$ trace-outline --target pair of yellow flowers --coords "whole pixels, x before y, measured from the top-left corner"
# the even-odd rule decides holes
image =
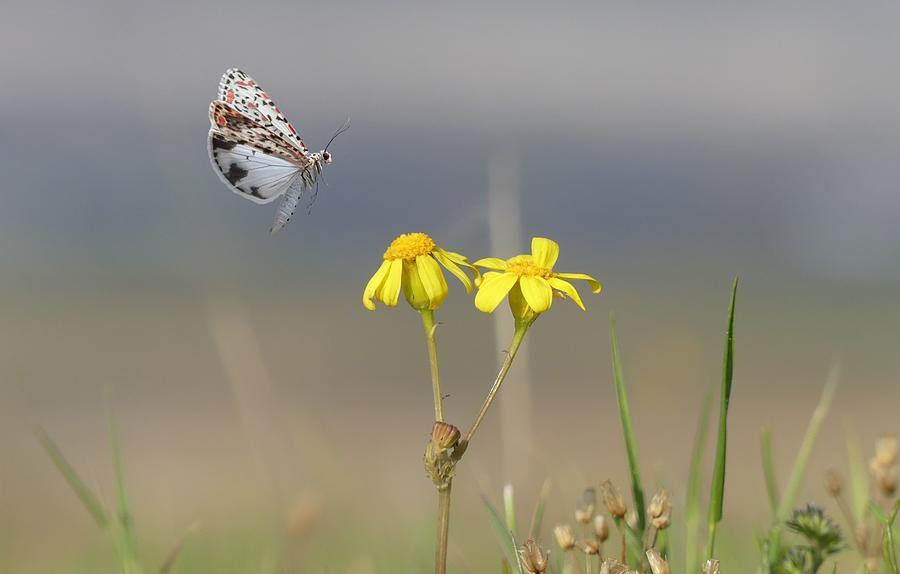
[[[486,313],[492,313],[508,294],[511,311],[518,320],[528,320],[549,309],[554,297],[570,298],[584,311],[584,305],[576,289],[567,279],[586,280],[594,293],[600,293],[601,284],[589,275],[578,273],[560,273],[552,271],[559,254],[559,245],[550,239],[538,237],[532,239],[532,253],[519,255],[507,260],[487,257],[470,264],[465,256],[442,249],[425,233],[402,234],[392,242],[384,254],[383,262],[366,286],[362,300],[364,306],[371,311],[376,309],[373,299],[390,306],[397,305],[401,289],[412,308],[421,311],[437,309],[447,297],[448,287],[441,269],[441,265],[460,280],[470,294],[472,289],[472,283],[464,269],[471,271],[478,290],[475,299],[476,308]],[[492,270],[481,275],[478,267]]]

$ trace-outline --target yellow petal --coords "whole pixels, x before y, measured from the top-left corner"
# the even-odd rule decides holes
[[[402,281],[403,259],[396,259],[390,262],[390,267],[386,278],[380,287],[376,290],[375,297],[389,306],[396,306],[399,298]]]
[[[556,242],[546,238],[534,237],[532,240],[532,256],[536,265],[548,269],[552,269],[556,262],[559,254],[559,246]]]
[[[600,283],[596,279],[589,275],[578,273],[554,273],[553,276],[568,279],[578,279],[587,281],[589,284],[593,293],[599,293],[602,288]]]
[[[555,277],[552,277],[547,280],[551,287],[564,293],[574,301],[582,310],[586,310],[584,305],[575,287],[571,283]]]
[[[472,287],[472,282],[464,271],[442,250],[436,249],[434,252],[434,257],[449,271],[463,283],[466,289],[467,293],[471,293]],[[473,272],[477,278],[480,275],[477,269],[472,268]],[[466,262],[462,262],[468,269],[472,266]]]
[[[522,293],[529,306],[537,313],[543,312],[550,308],[552,301],[552,290],[547,280],[540,277],[530,276],[522,276],[520,282]]]
[[[430,301],[432,310],[440,306],[446,298],[448,293],[448,287],[437,261],[433,257],[426,255],[421,255],[416,257],[416,265],[418,273]]]
[[[489,257],[481,259],[472,264],[477,267],[481,267],[498,270],[505,270],[507,267],[507,262],[501,259]]]
[[[390,267],[390,261],[383,261],[381,265],[366,285],[362,301],[364,306],[369,310],[373,311],[377,308],[371,300],[379,288],[387,275]]]
[[[518,276],[511,273],[488,273],[484,278],[475,297],[475,304],[478,309],[484,312],[489,313],[493,312],[499,304],[518,280]]]

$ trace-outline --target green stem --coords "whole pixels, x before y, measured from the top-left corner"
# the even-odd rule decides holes
[[[472,426],[467,433],[463,441],[463,451],[467,448],[469,443],[477,430],[486,414],[493,402],[507,374],[524,339],[526,332],[533,323],[534,319],[527,321],[516,322],[516,329],[509,350],[502,366]]]
[[[425,334],[430,363],[431,375],[434,398],[435,421],[443,421],[443,397],[441,392],[437,350],[435,333],[436,327],[433,310],[424,310],[420,312],[422,318]]]
[[[449,520],[451,489],[452,482],[448,481],[446,485],[438,488],[439,499],[438,500],[438,519],[437,542],[435,561],[435,574],[445,574],[447,557],[449,534]]]

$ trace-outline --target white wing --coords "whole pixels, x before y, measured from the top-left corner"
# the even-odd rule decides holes
[[[253,147],[232,141],[211,129],[208,139],[208,153],[214,170],[226,186],[239,195],[259,204],[268,203],[284,193],[300,176],[301,168],[296,164],[279,157],[267,154]]]

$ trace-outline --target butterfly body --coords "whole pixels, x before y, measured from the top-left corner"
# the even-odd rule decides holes
[[[305,191],[316,186],[325,165],[331,163],[332,155],[327,149],[310,154],[294,126],[288,121],[275,104],[253,79],[237,69],[228,69],[220,81],[217,99],[209,106],[210,130],[208,136],[208,154],[214,170],[226,186],[240,196],[260,204],[271,202],[284,195],[271,230],[274,234],[288,223]]]

